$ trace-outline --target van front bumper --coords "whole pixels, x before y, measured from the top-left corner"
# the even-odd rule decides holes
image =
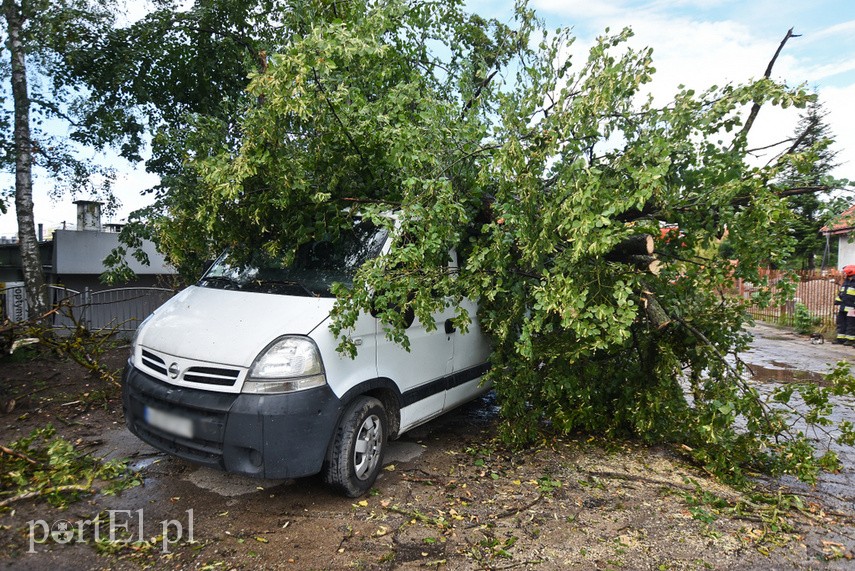
[[[123,405],[126,422],[130,431],[142,440],[160,450],[195,463],[231,472],[272,479],[294,478],[318,473],[321,469],[341,410],[341,402],[327,386],[292,393],[259,395],[222,393],[169,385],[142,372],[128,362],[123,375]]]

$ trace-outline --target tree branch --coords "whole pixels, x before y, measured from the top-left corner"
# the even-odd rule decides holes
[[[780,141],[759,147],[755,147],[750,149],[746,149],[746,154],[753,154],[757,152],[766,150],[785,144],[790,143],[796,140],[793,136]]]
[[[465,103],[461,111],[461,118],[471,108],[474,103],[480,96],[484,88],[486,88],[495,75],[499,72],[499,69],[497,68],[479,83],[473,95]]]
[[[87,485],[65,485],[45,488],[43,489],[27,492],[8,498],[0,502],[0,507],[5,507],[15,502],[25,500],[55,493],[59,493],[72,491],[79,492],[90,492],[92,489],[91,484]]]
[[[30,103],[41,108],[46,112],[54,115],[64,120],[74,127],[79,127],[82,125],[72,117],[61,110],[58,105],[54,104],[54,103],[35,96],[31,96]]]
[[[819,122],[819,117],[811,117],[809,124],[804,130],[801,135],[797,138],[786,152],[784,155],[793,154],[796,150],[806,138],[811,130],[816,127]]]
[[[766,79],[770,78],[773,67],[778,57],[786,43],[791,37],[800,37],[800,35],[793,34],[793,28],[790,28],[778,47],[774,55],[767,66],[764,76]],[[748,118],[739,135],[735,140],[744,140],[747,136],[760,110],[761,105],[755,102],[752,107],[751,111]]]
[[[812,117],[809,124],[805,129],[798,137],[786,139],[777,144],[782,144],[785,142],[792,142],[789,148],[768,161],[767,165],[780,161],[781,158],[795,153],[798,148],[808,136],[810,131],[818,124],[819,118]]]
[[[365,161],[365,158],[361,150],[338,114],[334,106],[327,95],[326,91],[317,73],[317,71],[313,66],[312,71],[315,82],[324,98],[327,105],[336,120],[342,128],[345,136],[354,150],[359,156],[361,160]]]
[[[12,449],[5,446],[0,445],[0,452],[22,459],[28,463],[37,466],[41,465],[41,463],[37,461],[22,453],[16,451]]]
[[[175,19],[175,23],[183,23],[186,29],[200,33],[225,37],[230,39],[242,47],[257,60],[261,72],[265,71],[267,64],[267,54],[263,51],[256,51],[256,47],[250,44],[246,39],[235,33],[227,30],[216,30],[212,28],[207,28],[191,24],[192,19],[188,16],[180,16]]]
[[[450,163],[439,169],[435,172],[436,176],[447,172],[457,164],[482,153],[488,152],[493,150],[500,149],[502,145],[496,144],[488,145],[482,146],[473,151],[466,153],[452,161]]]
[[[715,345],[699,330],[679,316],[673,318],[700,340],[710,349],[729,372],[735,383],[746,393],[752,395],[760,409],[764,419],[769,424],[771,424],[769,413],[769,405],[763,402],[756,393],[743,378],[737,369],[732,365]],[[738,362],[745,364],[738,356],[734,355]]]
[[[806,186],[789,188],[776,193],[780,197],[785,197],[824,192],[832,190],[832,187],[825,185],[818,185],[814,186]]]

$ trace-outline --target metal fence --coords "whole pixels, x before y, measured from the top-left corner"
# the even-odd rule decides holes
[[[127,333],[134,332],[140,323],[158,307],[175,294],[174,290],[162,288],[146,287],[116,288],[92,292],[89,288],[79,291],[59,286],[49,286],[51,303],[59,309],[52,317],[52,326],[60,332],[82,327],[89,331],[107,331],[119,333]],[[4,303],[5,313],[4,318],[11,317],[11,301],[18,303],[24,298],[22,285],[0,290]],[[22,314],[26,317],[26,308]]]
[[[786,272],[777,270],[762,270],[760,274],[767,278],[767,285],[763,286],[738,280],[734,287],[739,295],[748,300],[755,299],[759,293],[767,291],[772,295],[772,299],[779,299],[779,295],[784,291],[784,283],[797,278],[794,294],[786,296],[781,302],[764,307],[757,303],[751,304],[749,311],[755,319],[790,326],[794,325],[797,305],[802,304],[818,323],[814,328],[816,331],[833,332],[837,309],[834,303],[838,288],[843,279],[842,275],[836,270]]]

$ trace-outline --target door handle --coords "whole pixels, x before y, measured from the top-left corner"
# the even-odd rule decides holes
[[[454,327],[452,319],[447,319],[444,325],[446,334],[451,334],[455,332],[456,328]]]

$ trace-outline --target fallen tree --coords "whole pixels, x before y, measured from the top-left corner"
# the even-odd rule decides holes
[[[790,246],[782,223],[790,213],[782,198],[792,191],[774,186],[780,165],[754,166],[748,158],[748,134],[763,105],[804,106],[813,96],[765,77],[747,84],[716,86],[700,94],[684,88],[664,107],[643,98],[644,86],[653,78],[652,51],[628,48],[629,30],[602,35],[579,64],[568,56],[573,40],[567,29],[550,35],[528,9],[520,6],[512,26],[465,13],[459,3],[305,3],[312,21],[298,20],[251,78],[246,94],[231,102],[241,111],[230,120],[199,117],[182,139],[190,184],[162,193],[150,226],[172,261],[189,273],[223,246],[239,258],[259,249],[289,259],[299,244],[347,230],[356,214],[389,225],[382,213],[394,208],[400,216],[399,244],[392,254],[362,266],[352,287],[339,286],[333,324],[345,352],[355,351],[346,334],[359,312],[373,310],[370,292],[382,289],[389,309],[378,311],[391,339],[406,344],[406,311],[431,324],[434,311],[468,297],[481,300],[477,317],[459,309],[454,325],[464,331],[475,318],[494,340],[491,377],[501,402],[503,436],[523,446],[546,431],[589,431],[676,443],[717,473],[739,483],[752,468],[814,479],[818,469],[835,467],[834,454],[820,454],[804,434],[791,431],[784,410],[766,403],[746,380],[742,363],[724,358],[747,347],[743,302],[725,294],[734,277],[762,284],[756,268],[785,259]],[[826,392],[809,389],[809,418],[822,427],[831,394],[852,391],[852,379],[841,373]],[[447,253],[455,247],[460,256],[459,272],[448,272]],[[717,254],[725,233],[738,264]],[[779,392],[773,398],[785,404],[793,393]],[[843,440],[852,438],[852,425],[842,427]]]

